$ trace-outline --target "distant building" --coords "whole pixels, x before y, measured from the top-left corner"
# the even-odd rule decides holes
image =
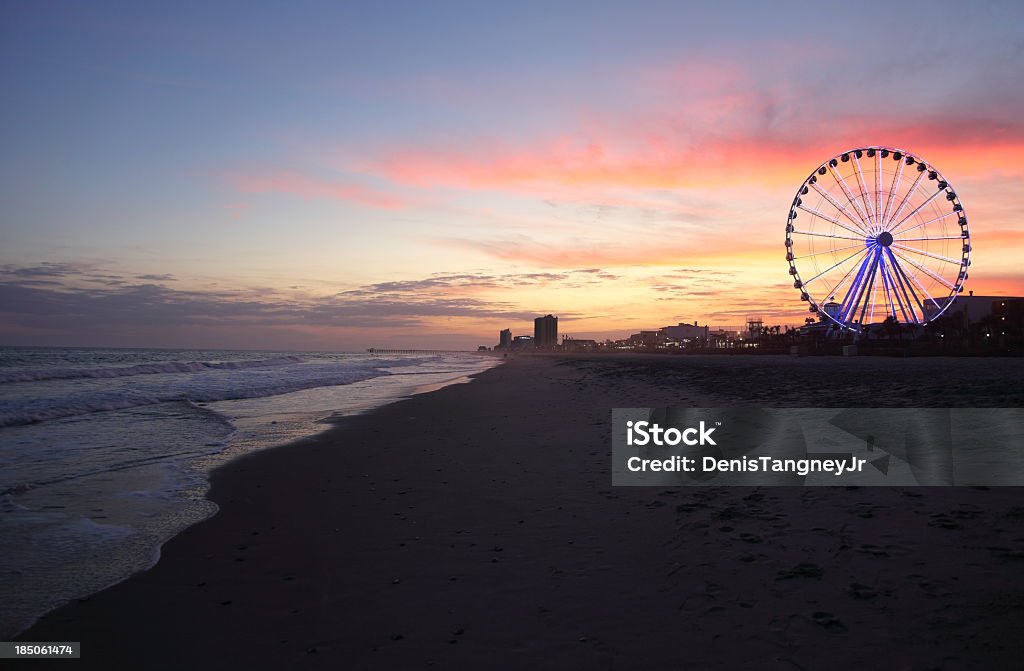
[[[1008,302],[1012,306],[1015,302],[1023,300],[1019,297],[975,296],[972,292],[967,295],[959,295],[955,297],[955,302],[943,313],[943,317],[951,317],[955,315],[962,319],[964,325],[977,323],[987,317],[1004,312]],[[954,300],[951,296],[935,299],[940,307],[936,308],[930,301],[925,301],[925,311],[929,319],[934,319],[933,315]]]
[[[676,350],[691,346],[705,346],[709,343],[710,331],[708,325],[700,326],[695,320],[693,324],[683,323],[654,330],[646,330],[631,335],[625,345],[630,349],[641,349],[645,350],[656,349],[672,349]]]
[[[534,348],[534,338],[531,336],[517,336],[512,339],[511,348],[515,350],[532,349]]]
[[[748,316],[746,323],[747,337],[752,340],[756,340],[762,333],[764,325],[763,319],[759,316]]]
[[[534,328],[534,346],[539,349],[554,349],[557,343],[557,317],[549,314],[545,316],[536,318]]]
[[[566,336],[568,337],[563,338],[562,347],[563,351],[575,352],[592,351],[598,349],[598,343],[592,339],[576,339]]]
[[[709,336],[708,346],[715,348],[732,348],[742,344],[742,339],[745,331],[720,328],[713,331],[709,331],[708,338]]]
[[[993,306],[993,314],[992,335],[998,337],[1015,341],[1019,344],[1024,344],[1024,298],[1006,298],[995,302]]]
[[[500,331],[499,338],[499,342],[498,347],[504,349],[509,349],[512,345],[512,333],[510,329],[505,329]]]
[[[663,327],[660,331],[664,339],[677,342],[689,342],[697,340],[707,341],[709,336],[709,328],[707,325],[703,326],[698,326],[695,320],[693,324],[681,323],[675,326],[671,326]]]
[[[653,348],[658,346],[661,339],[660,335],[660,331],[649,330],[630,335],[629,344],[632,348]]]

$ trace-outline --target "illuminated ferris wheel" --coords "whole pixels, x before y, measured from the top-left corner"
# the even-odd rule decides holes
[[[919,325],[934,321],[953,303],[969,273],[971,244],[966,214],[957,193],[937,169],[916,155],[896,148],[874,146],[852,149],[833,157],[814,170],[798,189],[789,211],[786,228],[786,257],[793,282],[811,312],[844,329],[859,331],[869,324],[890,321]]]

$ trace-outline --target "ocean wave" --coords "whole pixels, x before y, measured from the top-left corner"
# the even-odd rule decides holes
[[[313,364],[309,363],[285,367],[239,367],[232,369],[207,370],[199,375],[184,377],[171,383],[135,381],[128,385],[90,389],[61,395],[23,399],[0,400],[0,427],[16,426],[99,412],[122,410],[161,403],[186,401],[192,404],[219,401],[267,397],[309,389],[350,384],[388,374],[387,365],[376,362],[371,365]]]
[[[86,379],[104,379],[145,375],[187,373],[221,370],[240,370],[288,365],[302,363],[304,358],[289,355],[259,360],[247,360],[218,362],[196,361],[173,361],[146,363],[123,367],[69,368],[53,368],[0,371],[0,384],[20,382],[31,382],[51,380]]]

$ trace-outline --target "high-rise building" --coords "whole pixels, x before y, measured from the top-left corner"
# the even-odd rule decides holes
[[[512,333],[510,329],[505,329],[500,331],[498,347],[505,349],[511,348],[512,342]]]
[[[557,317],[549,314],[545,316],[535,318],[534,339],[534,344],[537,349],[553,349],[557,343]]]

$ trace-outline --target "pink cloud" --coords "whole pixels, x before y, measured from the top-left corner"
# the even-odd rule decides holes
[[[674,131],[669,119],[616,128],[609,126],[517,143],[494,138],[471,140],[456,144],[394,148],[370,163],[370,170],[382,177],[403,185],[465,189],[500,189],[529,194],[552,189],[580,189],[588,187],[636,189],[679,189],[725,185],[742,180],[765,186],[796,183],[822,161],[843,150],[867,144],[897,145],[936,161],[947,174],[968,176],[996,169],[1020,175],[1024,161],[1024,126],[966,118],[938,120],[906,125],[857,119],[836,119],[828,130],[810,128],[805,135],[781,128],[772,134],[759,130],[753,122],[746,127],[719,127],[702,136],[687,130]],[[755,96],[718,97],[703,109],[691,109],[694,118],[729,117],[764,103]],[[970,126],[971,132],[950,132]]]
[[[582,98],[565,114],[565,100],[544,101],[520,111],[525,116],[548,119],[552,130],[525,138],[499,128],[488,134],[421,141],[366,151],[357,169],[399,184],[436,188],[501,190],[526,195],[569,193],[586,188],[659,189],[699,188],[726,182],[748,181],[767,186],[788,184],[801,179],[822,161],[847,148],[872,144],[901,146],[940,163],[945,172],[979,173],[998,163],[1018,176],[1024,167],[1024,123],[986,107],[921,110],[908,116],[907,105],[897,104],[885,108],[852,106],[843,91],[819,90],[799,76],[800,64],[827,57],[842,57],[826,44],[792,45],[782,41],[759,54],[755,65],[730,56],[678,62],[656,67],[627,68],[607,73],[605,88],[612,96]]]
[[[384,191],[360,185],[333,180],[328,180],[312,177],[298,172],[280,171],[275,173],[259,174],[232,174],[227,177],[230,184],[239,192],[253,194],[280,193],[312,199],[326,199],[343,201],[369,207],[388,209],[398,209],[408,206],[408,201]]]
[[[733,264],[774,256],[781,260],[784,252],[781,242],[775,244],[763,241],[746,242],[742,249],[738,249],[733,238],[728,237],[710,236],[689,237],[688,241],[662,239],[627,245],[611,241],[584,242],[572,240],[557,244],[544,243],[525,236],[502,239],[448,239],[437,241],[441,245],[480,253],[503,261],[555,268],[570,268],[584,266],[610,267],[685,264],[726,260]]]
[[[1024,122],[995,120],[999,112],[983,108],[938,110],[907,117],[901,105],[861,112],[845,98],[832,99],[826,91],[810,90],[794,70],[809,58],[838,57],[827,44],[795,45],[782,41],[759,53],[756,66],[728,54],[653,67],[625,68],[607,73],[604,97],[538,98],[533,104],[514,99],[534,128],[541,119],[550,128],[527,137],[516,134],[522,127],[497,127],[487,133],[428,136],[389,146],[346,147],[347,160],[329,167],[365,174],[399,187],[503,192],[530,197],[594,202],[635,197],[643,190],[685,190],[747,183],[768,188],[798,184],[819,162],[849,147],[876,144],[901,146],[934,161],[952,178],[982,174],[997,165],[1017,176],[1024,170]],[[249,193],[282,192],[309,197],[343,200],[380,208],[406,207],[406,201],[393,192],[286,171],[235,177],[236,187]],[[460,108],[472,106],[455,93],[479,96],[479,91],[446,79],[427,79],[442,88],[417,89],[419,95]],[[487,106],[485,100],[471,100],[471,104]]]

